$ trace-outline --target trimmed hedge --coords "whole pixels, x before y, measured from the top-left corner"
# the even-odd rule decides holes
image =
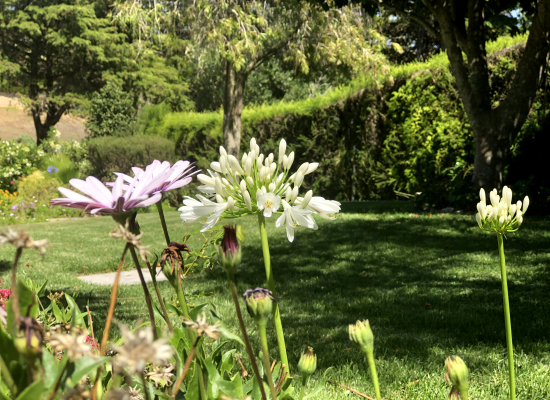
[[[241,151],[248,151],[250,137],[258,138],[263,153],[276,152],[278,140],[285,138],[290,148],[296,152],[296,163],[318,161],[320,165],[318,172],[306,178],[305,186],[313,188],[316,194],[342,200],[361,200],[387,198],[395,198],[395,191],[414,192],[439,192],[428,200],[438,206],[462,199],[460,194],[469,183],[474,151],[473,137],[451,74],[446,55],[441,53],[422,63],[416,62],[391,68],[391,73],[376,83],[372,78],[362,77],[321,97],[301,101],[246,108],[243,112]],[[219,159],[218,147],[222,144],[222,111],[206,113],[173,113],[166,115],[157,133],[163,137],[175,141],[177,156],[197,162],[199,167],[208,168],[210,162]],[[487,44],[487,52],[491,53],[527,41],[525,36],[502,38]]]
[[[93,167],[93,175],[101,179],[112,179],[112,172],[122,172],[127,174],[131,174],[131,167],[138,167],[143,168],[156,159],[166,161],[174,162],[176,157],[174,151],[174,143],[168,139],[152,136],[137,135],[125,137],[103,137],[91,139],[87,142],[89,159]]]

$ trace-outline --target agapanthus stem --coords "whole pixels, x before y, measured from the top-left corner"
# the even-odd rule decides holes
[[[265,223],[265,219],[262,213],[258,213],[258,217],[264,262],[268,287],[272,294],[276,297],[275,283],[273,273],[271,267],[269,247],[266,227]],[[289,372],[290,372],[284,336],[278,303],[274,302],[272,310],[274,323],[275,324],[277,340],[282,364],[284,364]]]
[[[105,355],[105,350],[108,339],[110,328],[115,307],[118,290],[119,281],[124,261],[125,255],[130,245],[127,243],[123,251],[117,270],[114,283],[112,289],[110,303],[105,325],[104,331],[101,342],[100,349],[100,355],[103,356]]]
[[[381,398],[378,380],[375,363],[374,360],[373,352],[371,351],[365,351],[365,355],[366,355],[371,375],[371,376],[375,390],[376,399],[381,400]]]
[[[14,320],[13,333],[15,337],[17,331],[17,327],[19,323],[20,316],[20,309],[18,296],[17,283],[17,267],[19,259],[22,253],[22,248],[18,247],[16,253],[12,269],[11,282],[10,302],[12,305],[12,309],[14,316]]]
[[[515,381],[513,346],[512,337],[511,322],[509,302],[507,282],[507,278],[505,260],[503,240],[503,236],[501,233],[497,233],[497,237],[499,250],[501,273],[501,275],[504,308],[505,323],[509,371],[510,399],[516,400]]]
[[[263,400],[267,400],[262,380],[256,361],[247,333],[240,307],[239,300],[234,282],[228,274],[228,280],[230,285],[231,291],[235,306],[240,326],[245,344],[246,349],[252,365],[255,376],[258,382],[262,397]]]
[[[156,204],[159,216],[163,230],[167,246],[169,246],[170,242],[169,234],[168,231],[163,211],[162,206],[162,200],[156,203]]]
[[[265,370],[269,386],[271,392],[272,400],[277,400],[277,394],[273,382],[272,375],[270,367],[269,355],[267,339],[266,326],[266,321],[264,321],[259,323],[259,331],[261,344],[262,348],[264,368]]]
[[[152,306],[151,297],[146,284],[135,250],[134,246],[130,245],[129,249],[140,279],[142,287],[144,292],[149,314],[151,325],[153,332],[154,340],[158,340],[158,335],[156,329],[155,319],[153,310]]]

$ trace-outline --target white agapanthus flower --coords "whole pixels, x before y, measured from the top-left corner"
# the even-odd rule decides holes
[[[314,229],[318,228],[312,216],[315,213],[325,219],[335,219],[335,215],[340,211],[340,203],[319,197],[314,197],[311,190],[301,197],[299,192],[305,177],[318,169],[319,163],[303,163],[295,173],[289,173],[296,157],[293,151],[286,155],[287,144],[284,139],[280,140],[278,158],[272,153],[266,156],[260,152],[260,148],[253,137],[250,142],[250,151],[243,154],[239,161],[234,155],[228,155],[225,149],[220,147],[220,160],[211,163],[207,174],[198,174],[197,177],[201,184],[197,189],[204,195],[198,195],[196,199],[188,197],[183,201],[184,206],[179,209],[184,224],[191,224],[197,221],[203,222],[202,232],[211,229],[221,218],[236,217],[260,212],[264,217],[269,218],[275,213],[283,213],[276,226],[282,226],[286,220],[287,236],[291,242],[294,237],[294,227],[298,225]]]
[[[487,204],[484,188],[480,189],[480,201],[477,205],[477,209],[476,220],[481,229],[488,231],[503,232],[515,232],[523,222],[523,217],[529,205],[529,199],[527,195],[522,203],[519,199],[516,203],[512,203],[512,190],[505,186],[502,191],[502,197],[499,196],[496,189],[491,190],[489,197],[490,204]]]

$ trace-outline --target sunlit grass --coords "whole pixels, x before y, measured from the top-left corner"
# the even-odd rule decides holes
[[[417,213],[405,202],[345,203],[346,211],[335,221],[318,220],[319,231],[297,228],[294,243],[288,243],[284,229],[275,229],[273,217],[268,223],[271,254],[289,355],[294,373],[300,353],[310,344],[318,355],[319,368],[310,385],[314,385],[321,371],[333,365],[337,369],[329,379],[371,396],[374,392],[364,358],[348,341],[347,325],[359,319],[369,319],[375,336],[375,355],[383,398],[389,399],[446,399],[449,389],[443,382],[443,362],[446,356],[455,354],[463,358],[471,371],[471,399],[507,399],[507,370],[505,336],[496,237],[479,230],[472,216]],[[516,361],[518,399],[550,399],[550,228],[549,219],[527,217],[519,232],[508,235],[505,241]],[[51,244],[45,259],[31,252],[24,253],[21,268],[38,281],[48,280],[48,290],[66,292],[76,297],[81,306],[90,305],[97,335],[106,315],[111,288],[87,284],[77,279],[78,274],[109,272],[115,268],[124,244],[108,237],[114,225],[110,218],[100,217],[23,226],[36,239],[49,237]],[[185,282],[187,293],[204,293],[212,296],[190,297],[192,304],[211,302],[228,325],[237,333],[237,326],[224,272],[219,267],[196,274]],[[266,284],[257,221],[252,216],[239,220],[245,231],[243,263],[236,276],[239,291]],[[121,286],[116,312],[117,318],[128,324],[146,318],[145,301],[140,286]],[[139,214],[139,221],[144,232],[143,242],[159,255],[165,242],[157,214]],[[168,225],[173,240],[181,240],[184,234],[198,230],[199,225],[183,228],[177,212],[167,212]],[[328,384],[318,399],[359,398],[339,386]],[[0,247],[0,276],[7,278],[14,248]],[[271,357],[277,358],[275,334],[271,330]],[[170,286],[165,282],[160,285],[164,296],[172,297]],[[256,337],[253,325],[248,318],[251,336]],[[239,349],[239,355],[246,359],[245,350]],[[201,245],[194,235],[191,244]]]

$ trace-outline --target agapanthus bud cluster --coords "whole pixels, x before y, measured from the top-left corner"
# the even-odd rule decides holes
[[[250,151],[243,154],[240,160],[221,147],[219,160],[211,163],[207,174],[196,175],[202,185],[197,188],[205,195],[198,195],[196,200],[188,196],[183,202],[185,206],[180,208],[182,222],[189,225],[206,217],[202,231],[210,229],[217,223],[220,218],[241,216],[260,212],[267,218],[278,212],[284,212],[277,222],[277,227],[282,226],[286,220],[287,236],[291,242],[294,238],[294,226],[300,225],[317,230],[317,225],[312,217],[315,212],[325,219],[335,219],[334,215],[340,211],[340,203],[319,197],[314,197],[311,190],[301,197],[299,192],[306,175],[310,174],[318,168],[319,163],[303,163],[294,174],[289,173],[295,158],[295,152],[286,153],[287,147],[285,139],[280,141],[277,159],[273,153],[266,156],[260,152],[260,147],[253,137],[250,142]]]
[[[490,204],[487,204],[484,188],[480,189],[480,201],[477,205],[477,209],[476,220],[481,229],[489,231],[502,232],[515,232],[523,222],[523,217],[529,205],[529,199],[526,195],[523,202],[519,200],[515,203],[512,203],[512,190],[506,186],[502,189],[502,197],[499,196],[496,189],[492,190],[489,195]]]

